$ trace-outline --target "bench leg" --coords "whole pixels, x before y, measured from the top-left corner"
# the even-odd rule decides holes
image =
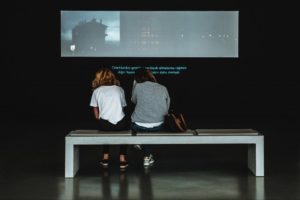
[[[65,178],[73,178],[76,174],[79,168],[79,147],[78,145],[74,145],[66,141],[65,150]]]
[[[264,145],[263,138],[262,140],[255,144],[249,144],[248,147],[248,167],[252,172],[255,176],[264,176]]]

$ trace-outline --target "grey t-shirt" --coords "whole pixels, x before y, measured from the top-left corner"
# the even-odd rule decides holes
[[[143,83],[137,83],[133,88],[132,95],[132,99],[131,97],[132,102],[136,104],[134,111],[131,117],[132,122],[151,123],[164,122],[164,117],[168,112],[170,104],[170,99],[169,94],[166,87],[160,84],[148,81],[147,81]]]

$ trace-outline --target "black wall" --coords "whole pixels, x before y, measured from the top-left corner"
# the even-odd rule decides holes
[[[4,45],[5,52],[1,64],[2,71],[1,88],[2,92],[1,105],[2,121],[9,120],[13,121],[18,120],[27,121],[36,120],[59,121],[87,121],[92,120],[89,104],[91,92],[90,83],[96,70],[101,66],[109,67],[113,65],[185,65],[189,69],[180,76],[158,76],[158,80],[168,87],[172,100],[172,106],[185,114],[187,118],[196,119],[267,117],[296,117],[299,110],[297,92],[299,88],[297,83],[298,77],[288,66],[277,67],[273,64],[276,58],[268,56],[266,45],[267,35],[265,30],[267,22],[264,6],[255,1],[243,2],[236,0],[222,1],[211,0],[197,1],[193,0],[179,1],[90,1],[69,1],[29,2],[10,2],[4,9],[5,28]],[[60,58],[60,10],[240,10],[240,41],[239,58]],[[132,77],[128,75],[119,76],[121,83],[127,94],[128,104],[130,101]],[[129,104],[131,110],[134,106]]]

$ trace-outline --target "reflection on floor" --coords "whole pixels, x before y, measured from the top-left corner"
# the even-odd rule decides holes
[[[146,169],[139,173],[129,173],[125,172],[116,173],[112,173],[108,171],[103,171],[100,177],[81,177],[73,179],[65,179],[65,182],[60,183],[63,189],[59,192],[60,195],[58,199],[101,199],[105,200],[118,199],[139,199],[148,200],[159,199],[163,200],[190,199],[229,199],[265,199],[264,186],[264,178],[255,178],[250,174],[242,176],[242,177],[227,173],[214,171],[215,172],[190,172],[168,173],[159,173],[151,172],[151,169]]]

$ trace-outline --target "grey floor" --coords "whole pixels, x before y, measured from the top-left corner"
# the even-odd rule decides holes
[[[98,164],[101,153],[101,146],[82,146],[80,153],[80,170],[74,179],[64,179],[64,137],[70,130],[88,128],[88,125],[76,125],[61,123],[3,124],[1,132],[0,191],[0,198],[5,200],[12,199],[87,199],[108,200],[112,199],[179,200],[184,199],[188,200],[201,199],[209,200],[216,199],[224,200],[247,199],[259,200],[280,199],[300,199],[300,142],[297,128],[298,120],[258,120],[243,122],[234,120],[227,122],[214,123],[207,122],[204,128],[256,128],[265,134],[265,177],[254,177],[247,168],[247,147],[243,145],[173,145],[169,146],[157,145],[152,146],[156,161],[155,165],[149,169],[145,169],[142,165],[142,153],[129,146],[128,155],[129,167],[124,173],[119,170],[117,157],[118,147],[111,147],[111,162],[108,170],[103,170]]]

